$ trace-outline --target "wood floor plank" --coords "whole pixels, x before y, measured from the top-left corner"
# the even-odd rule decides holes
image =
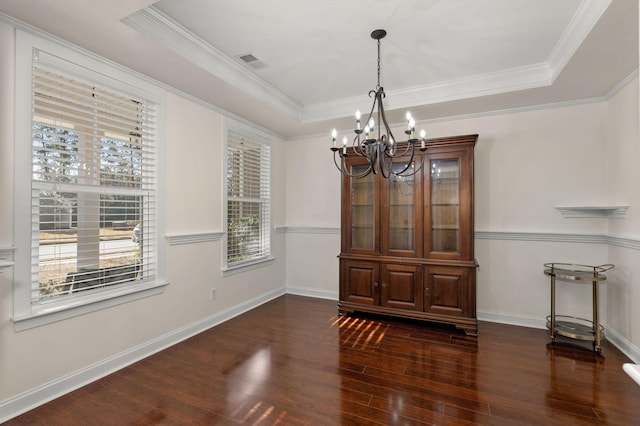
[[[133,425],[173,424],[220,425],[392,425],[396,424],[485,425],[583,425],[600,424],[628,425],[640,423],[640,388],[622,372],[622,364],[631,361],[605,340],[601,355],[594,353],[588,345],[563,341],[550,344],[546,331],[480,321],[478,337],[470,337],[450,326],[363,315],[338,316],[336,302],[288,295],[279,298],[11,420],[8,425],[128,424]]]

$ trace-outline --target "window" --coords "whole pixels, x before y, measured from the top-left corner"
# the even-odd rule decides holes
[[[19,285],[14,306],[14,321],[68,309],[148,289],[158,281],[157,206],[157,147],[156,122],[158,100],[138,88],[96,72],[35,47],[31,47],[29,80],[29,131],[16,131],[16,169],[23,163],[25,171],[16,171],[16,191],[28,194],[24,196],[16,195],[16,216],[27,216],[16,225],[17,238],[30,235],[16,247],[21,250],[23,268],[18,267],[16,271],[27,271],[28,296],[24,285]],[[22,177],[26,177],[29,187],[25,192],[17,188]]]
[[[227,164],[226,171],[227,201],[226,266],[229,268],[268,259],[270,255],[270,147],[267,140],[241,128],[237,125],[227,130],[227,145],[226,154]]]

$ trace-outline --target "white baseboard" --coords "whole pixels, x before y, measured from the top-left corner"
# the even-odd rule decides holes
[[[286,293],[288,294],[318,298],[338,301],[339,296],[337,291],[331,291],[319,290],[310,288],[298,287],[286,287]]]
[[[281,288],[270,292],[198,321],[149,341],[96,363],[56,379],[52,381],[0,402],[0,424],[8,420],[54,399],[106,376],[136,362],[228,320],[285,294],[285,289]]]
[[[546,328],[546,320],[536,317],[527,316],[512,314],[487,311],[478,311],[477,316],[478,320],[497,323],[541,329]]]
[[[610,342],[615,346],[635,363],[640,365],[640,348],[637,347],[613,329],[607,327],[605,331],[606,339]]]
[[[541,329],[546,329],[546,319],[517,315],[484,311],[478,311],[477,316],[479,320],[526,327]],[[605,338],[624,354],[630,358],[635,364],[640,364],[640,349],[613,329],[607,327],[605,330]]]

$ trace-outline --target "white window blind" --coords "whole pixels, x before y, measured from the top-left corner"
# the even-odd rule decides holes
[[[226,259],[228,266],[238,265],[270,257],[270,147],[246,135],[230,130],[227,136],[227,251]]]
[[[133,96],[121,88],[115,88],[79,76],[87,74],[86,70],[75,72],[74,65],[35,49],[33,58],[32,107],[31,264],[31,302],[41,302],[119,285],[155,279],[156,263],[156,148],[155,144],[156,104],[138,96]]]

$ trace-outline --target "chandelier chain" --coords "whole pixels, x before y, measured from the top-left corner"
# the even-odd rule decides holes
[[[377,54],[378,52],[377,59],[377,83],[376,90],[380,88],[381,87],[380,82],[381,68],[381,64],[380,45],[380,39],[378,39],[377,42]]]

